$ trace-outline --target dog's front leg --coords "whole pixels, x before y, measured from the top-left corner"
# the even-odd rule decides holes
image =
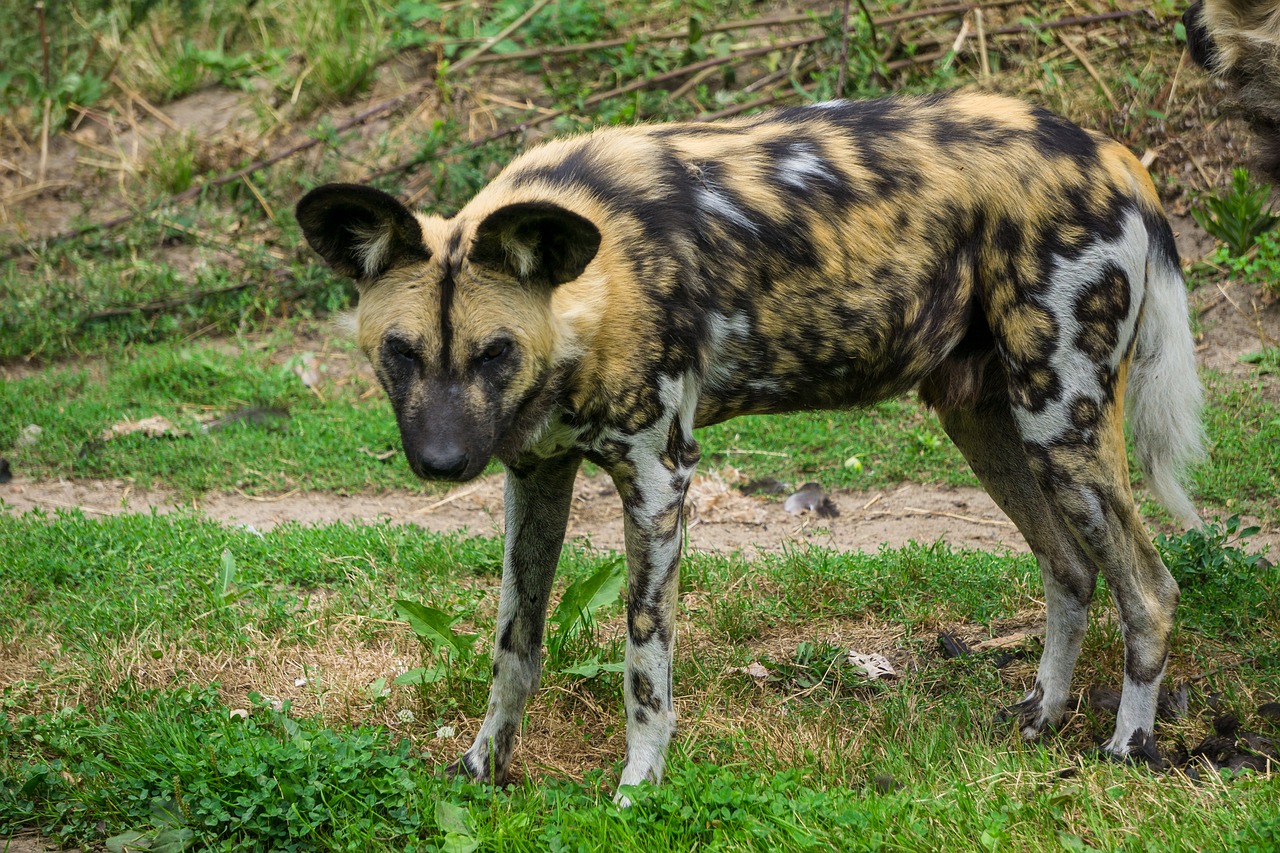
[[[676,438],[658,454],[634,445],[625,464],[614,474],[624,506],[624,528],[628,567],[627,638],[624,683],[627,755],[619,785],[625,786],[647,781],[657,783],[662,777],[667,747],[676,727],[672,693],[672,668],[684,501],[699,451],[687,430],[675,430]],[[625,805],[629,800],[620,792],[617,799]]]
[[[538,688],[541,672],[541,651],[548,599],[564,539],[579,457],[575,455],[551,460],[541,460],[527,467],[508,467],[504,498],[505,534],[504,562],[493,656],[493,678],[487,714],[475,741],[451,770],[499,784],[504,783],[527,700]]]

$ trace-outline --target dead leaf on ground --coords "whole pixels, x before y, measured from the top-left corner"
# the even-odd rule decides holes
[[[732,673],[739,673],[747,675],[754,679],[761,680],[768,678],[773,673],[758,662],[753,662],[744,667],[731,667],[728,671]]]
[[[897,672],[885,656],[874,653],[870,654],[863,654],[851,649],[847,656],[850,665],[861,670],[869,679],[876,680],[883,678],[897,678]]]

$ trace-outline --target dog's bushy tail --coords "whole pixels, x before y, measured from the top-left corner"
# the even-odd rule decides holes
[[[1161,214],[1147,217],[1151,249],[1148,254],[1146,294],[1137,332],[1136,349],[1128,384],[1126,406],[1137,457],[1147,476],[1148,484],[1158,501],[1191,528],[1203,524],[1185,488],[1186,469],[1204,456],[1204,432],[1202,420],[1203,393],[1196,367],[1185,284],[1169,224]]]

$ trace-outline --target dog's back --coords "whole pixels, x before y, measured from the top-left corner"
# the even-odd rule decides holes
[[[1128,150],[1040,108],[992,95],[953,95],[830,104],[776,111],[730,123],[659,125],[609,129],[544,145],[519,158],[463,212],[478,221],[497,206],[525,200],[552,200],[604,224],[598,268],[608,268],[606,279],[587,277],[557,290],[557,311],[615,313],[628,321],[616,324],[600,318],[609,338],[586,348],[590,358],[625,362],[625,372],[599,365],[605,375],[634,375],[637,363],[657,376],[696,370],[706,376],[697,418],[702,425],[740,414],[860,404],[899,394],[925,381],[931,401],[950,406],[974,402],[983,365],[1000,337],[1022,352],[1051,346],[1054,275],[1098,247],[1139,240],[1131,249],[1139,279],[1148,252],[1176,271],[1176,250],[1149,177]]]

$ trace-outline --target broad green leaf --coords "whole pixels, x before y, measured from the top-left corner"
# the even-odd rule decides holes
[[[131,830],[109,838],[104,842],[105,846],[110,853],[134,853],[134,851],[143,851],[150,850],[152,846],[151,837],[152,833]]]
[[[427,668],[420,667],[408,671],[395,678],[394,683],[401,686],[436,683],[445,677],[446,667]]]
[[[412,629],[419,638],[435,647],[447,647],[460,655],[465,654],[478,639],[478,635],[464,635],[456,633],[453,629],[453,624],[456,620],[444,612],[413,601],[400,599],[395,602],[396,612],[409,623]]]
[[[445,835],[444,843],[441,848],[444,853],[471,853],[479,847],[479,841],[473,837],[450,832]]]
[[[236,572],[236,561],[229,549],[224,549],[221,556],[221,569],[216,592],[219,600],[225,602],[234,587],[234,580]]]
[[[589,622],[595,611],[617,599],[625,580],[625,568],[621,560],[611,560],[588,578],[574,582],[566,590],[552,617],[553,623],[557,625],[561,632],[573,632]]]
[[[444,832],[467,836],[474,835],[469,811],[463,807],[444,800],[438,800],[435,805],[435,815],[438,826]]]
[[[625,662],[603,663],[599,662],[597,655],[592,657],[580,664],[560,670],[561,674],[575,675],[588,679],[596,677],[600,672],[621,672],[625,670]]]
[[[153,853],[182,853],[192,847],[196,840],[195,833],[192,829],[185,827],[162,829],[156,836],[150,848]]]

